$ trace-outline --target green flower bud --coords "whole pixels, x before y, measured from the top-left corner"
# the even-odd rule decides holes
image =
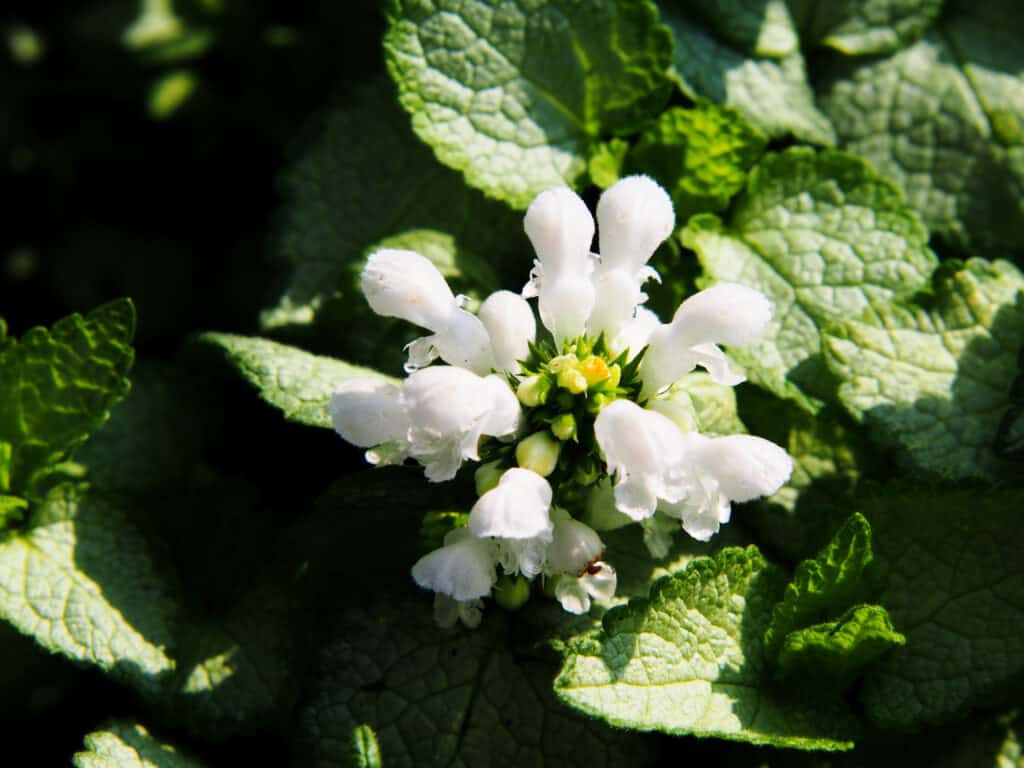
[[[609,377],[604,386],[609,389],[614,389],[618,387],[621,381],[622,369],[618,364],[614,364],[609,367]]]
[[[579,370],[583,375],[588,383],[588,387],[592,387],[609,378],[610,372],[608,365],[602,358],[595,356],[591,356],[582,361],[579,366]]]
[[[564,441],[575,438],[577,433],[577,427],[575,417],[570,413],[566,413],[560,415],[553,420],[551,424],[551,431],[558,440]]]
[[[557,441],[546,431],[542,431],[533,434],[518,443],[516,450],[516,457],[518,465],[523,468],[530,470],[543,477],[549,476],[556,469],[561,447],[561,443]]]
[[[587,409],[590,413],[595,414],[599,413],[602,408],[609,403],[614,401],[616,398],[612,395],[603,392],[599,392],[590,397],[587,405]]]
[[[573,478],[575,482],[582,486],[588,486],[596,482],[601,475],[601,468],[597,461],[591,456],[587,456],[583,461],[578,464],[574,472]]]
[[[480,466],[475,473],[475,484],[477,495],[481,496],[488,491],[497,486],[498,483],[505,470],[499,466],[499,462],[495,461]]]
[[[523,380],[519,385],[516,393],[519,400],[524,406],[531,407],[542,405],[546,402],[551,386],[551,381],[547,376],[541,375],[534,375]]]
[[[547,365],[550,371],[557,374],[564,370],[571,370],[576,368],[579,363],[577,356],[571,353],[558,356],[551,359]]]
[[[492,593],[496,603],[505,610],[513,611],[520,609],[530,598],[530,584],[522,575],[503,575],[498,581]]]
[[[589,384],[585,375],[577,369],[573,368],[563,368],[558,372],[557,379],[557,385],[573,394],[579,394],[585,392],[588,388]]]

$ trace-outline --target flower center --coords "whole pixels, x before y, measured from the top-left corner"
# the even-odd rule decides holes
[[[642,353],[629,360],[628,350],[616,356],[611,353],[603,334],[595,339],[583,337],[564,342],[560,350],[548,340],[532,346],[520,373],[508,378],[524,409],[524,436],[513,447],[489,440],[483,451],[483,459],[488,462],[492,472],[517,465],[549,478],[559,504],[567,504],[605,475],[604,463],[595,438],[594,422],[603,407],[618,399],[639,400],[642,386],[638,373]]]

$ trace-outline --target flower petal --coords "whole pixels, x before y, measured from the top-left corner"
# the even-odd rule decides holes
[[[532,309],[523,297],[509,291],[497,291],[489,296],[480,307],[479,317],[489,335],[496,367],[500,371],[515,373],[521,370],[518,361],[526,358],[529,353],[529,344],[536,339],[536,322]]]
[[[595,422],[595,436],[606,460],[608,473],[616,475],[616,504],[620,510],[637,521],[653,515],[659,499],[672,502],[679,500],[685,492],[682,473],[684,468],[685,450],[683,434],[673,422],[662,414],[646,410],[628,400],[617,400],[603,408]]]
[[[461,308],[456,308],[451,312],[445,325],[431,339],[440,357],[449,364],[470,370],[479,375],[485,375],[494,368],[494,360],[490,337],[480,318]]]
[[[524,220],[524,227],[540,262],[544,281],[553,281],[566,274],[585,275],[589,270],[589,255],[594,233],[594,221],[586,205],[578,195],[566,186],[547,189],[538,195],[528,207]]]
[[[726,437],[707,438],[696,457],[700,464],[715,478],[724,494],[733,501],[741,502],[772,494],[779,490],[792,474],[793,460],[783,448],[765,439],[749,435],[731,435]]]
[[[542,322],[552,334],[557,342],[582,335],[594,306],[596,298],[594,285],[585,273],[567,273],[551,280],[546,275],[539,291],[538,307]]]
[[[373,311],[382,316],[399,318],[436,332],[443,330],[447,324],[449,316],[457,307],[454,295],[436,266],[428,259],[413,251],[390,249],[384,249],[371,254],[361,276],[361,288]]]
[[[334,428],[347,442],[360,447],[368,448],[392,441],[404,439],[409,426],[408,418],[399,399],[400,390],[396,385],[377,379],[359,379],[344,382],[332,396],[329,406],[329,410]]]
[[[445,546],[421,558],[412,568],[412,577],[419,586],[447,595],[457,601],[467,601],[487,596],[497,580],[493,545],[489,542],[474,538],[465,529],[454,531],[447,536]]]
[[[707,342],[738,346],[745,346],[755,341],[764,333],[772,316],[772,306],[766,297],[758,291],[735,283],[720,283],[691,296],[680,305],[673,318],[672,325],[676,328],[674,341],[678,347],[688,347]]]
[[[589,565],[598,560],[604,551],[604,545],[597,533],[587,525],[573,518],[563,511],[559,510],[553,515],[554,523],[551,542],[547,552],[547,573],[567,573],[577,576]]]
[[[474,536],[510,539],[530,539],[542,536],[550,537],[552,529],[550,510],[553,490],[544,478],[531,471],[519,468],[511,468],[503,474],[497,486],[481,496],[471,510],[468,527]]]
[[[613,269],[600,272],[594,275],[595,297],[593,309],[587,321],[587,330],[590,335],[595,337],[603,332],[607,338],[615,339],[624,326],[633,319],[636,307],[647,298],[643,291],[636,273],[623,269]]]
[[[602,269],[620,269],[635,274],[647,263],[660,243],[669,237],[674,229],[675,219],[671,199],[663,188],[647,176],[635,175],[622,178],[602,194],[597,207],[597,218]]]

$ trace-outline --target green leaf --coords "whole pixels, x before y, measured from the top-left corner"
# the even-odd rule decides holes
[[[317,356],[299,349],[265,339],[227,334],[207,333],[198,338],[199,343],[210,346],[222,353],[226,361],[249,383],[258,389],[261,397],[268,403],[282,411],[286,419],[305,425],[332,428],[328,407],[331,396],[344,381],[359,378],[372,378],[388,381],[394,380],[376,371],[330,358]]]
[[[245,592],[225,615],[212,619],[199,619],[183,626],[179,644],[171,704],[176,718],[184,722],[191,731],[221,742],[241,729],[271,723],[290,709],[298,694],[300,679],[304,670],[301,635],[309,622],[304,605],[294,590],[262,584]]]
[[[890,488],[859,505],[873,527],[876,559],[884,588],[878,601],[888,609],[895,628],[906,636],[907,644],[873,667],[866,679],[862,695],[868,716],[880,726],[906,729],[949,721],[973,707],[987,708],[997,704],[1000,694],[1018,691],[1017,682],[1024,671],[1024,559],[1024,530],[1019,519],[1024,497],[1021,491],[983,492],[972,489]]]
[[[569,705],[619,727],[712,737],[803,749],[841,750],[851,748],[851,717],[836,704],[818,700],[804,692],[799,695],[773,686],[761,640],[773,605],[780,598],[786,582],[781,571],[765,562],[754,546],[746,549],[728,548],[711,559],[694,560],[683,572],[654,583],[649,599],[636,599],[605,614],[602,633],[584,636],[569,644],[564,666],[554,685],[557,694]]]
[[[899,447],[919,471],[955,478],[997,478],[1005,467],[992,448],[1000,420],[1009,405],[1009,387],[1016,373],[1016,355],[1024,341],[1024,277],[1012,264],[974,259],[964,265],[954,261],[935,274],[935,297],[920,304],[875,304],[858,317],[835,325],[824,334],[827,362],[841,382],[838,398],[855,417],[864,421],[878,442]]]
[[[675,37],[674,74],[683,93],[694,99],[701,97],[737,108],[755,126],[771,138],[778,138],[791,134],[801,140],[827,146],[835,145],[835,132],[827,117],[817,108],[802,56],[797,50],[783,58],[760,58],[738,50],[720,39],[697,17],[691,4],[675,0],[664,4],[663,17]],[[732,19],[723,15],[720,22],[727,26]]]
[[[927,246],[928,233],[915,214],[906,208],[899,192],[862,160],[833,150],[817,154],[806,148],[796,148],[766,157],[752,172],[746,189],[734,203],[727,227],[710,215],[695,217],[683,234],[684,243],[696,251],[708,275],[716,281],[737,282],[761,290],[774,304],[774,316],[766,334],[754,345],[730,351],[754,382],[813,411],[820,407],[820,399],[830,397],[835,385],[820,355],[819,330],[825,323],[859,315],[868,307],[876,306],[924,287],[938,262]]]
[[[20,524],[24,519],[29,506],[28,501],[19,497],[8,495],[0,494],[0,530]]]
[[[287,289],[276,305],[261,317],[265,329],[321,323],[334,348],[359,350],[368,360],[382,340],[394,344],[396,360],[412,328],[398,321],[378,317],[369,310],[357,282],[367,256],[379,247],[404,247],[420,250],[438,266],[457,292],[488,291],[498,287],[492,267],[511,260],[516,266],[516,279],[522,279],[531,260],[523,251],[522,218],[465,186],[460,175],[440,165],[412,133],[386,82],[376,82],[356,91],[351,104],[328,111],[319,131],[281,180],[287,199],[278,251],[293,268]]]
[[[630,145],[626,140],[614,138],[606,142],[600,142],[592,147],[590,156],[588,160],[588,173],[592,182],[601,189],[606,189],[613,185],[623,174],[623,168]]]
[[[821,105],[833,120],[842,147],[864,157],[904,190],[909,204],[920,213],[930,229],[956,247],[1001,249],[1024,247],[1024,75],[1024,50],[1019,43],[1019,31],[1024,28],[1024,8],[1012,0],[970,4],[950,13],[921,41],[889,58],[845,62],[837,67],[821,90]]]
[[[830,47],[848,55],[868,55],[892,52],[919,39],[937,18],[943,7],[943,0],[836,0],[822,4],[814,0],[789,0],[789,5],[800,31],[801,40],[805,48],[817,45]]]
[[[828,405],[816,414],[811,414],[758,388],[741,386],[738,390],[740,416],[751,432],[784,447],[793,460],[794,468],[791,477],[778,492],[757,503],[748,505],[742,514],[742,523],[755,533],[760,544],[769,544],[792,562],[815,555],[849,516],[849,497],[864,478],[878,474],[886,465],[886,455],[869,442],[866,430],[858,425],[838,406]]]
[[[507,641],[518,635],[511,618],[491,609],[478,630],[441,630],[433,623],[428,595],[421,593],[411,601],[378,601],[369,609],[350,610],[337,625],[322,654],[316,689],[301,715],[300,765],[360,765],[352,744],[370,727],[376,734],[381,763],[386,766],[573,766],[594,768],[650,764],[649,744],[643,739],[607,729],[564,709],[551,694],[549,666],[527,655],[514,655]]]
[[[129,300],[119,300],[98,308],[85,317],[75,314],[58,321],[52,329],[32,328],[17,341],[9,340],[0,350],[0,400],[4,405],[0,412],[0,440],[10,445],[9,488],[17,492],[27,491],[33,475],[60,462],[107,419],[109,408],[127,393],[129,384],[125,377],[132,363],[134,354],[131,345],[135,324],[134,308]]]
[[[106,491],[121,491],[151,493],[159,490],[177,490],[195,479],[196,466],[200,460],[205,437],[217,420],[217,404],[203,386],[205,382],[189,371],[161,362],[142,359],[132,372],[132,388],[125,400],[113,407],[110,420],[74,453],[74,461],[85,468],[86,476],[92,484]],[[190,418],[182,418],[183,408],[188,408]]]
[[[768,57],[783,57],[798,50],[799,43],[793,21],[785,0],[690,0],[688,6],[691,12],[709,26],[716,35],[741,51]]]
[[[1019,461],[1024,459],[1024,346],[1018,358],[1018,368],[1022,371],[1011,385],[1010,394],[1010,400],[1012,404],[1001,420],[997,432],[994,447],[997,454],[1002,458]]]
[[[45,500],[33,507],[26,533],[10,536],[0,544],[0,616],[50,651],[99,668],[149,694],[158,693],[162,678],[174,668],[166,650],[172,647],[175,610],[166,581],[153,562],[147,543],[122,509],[85,488],[66,484],[53,489]]]
[[[401,104],[412,116],[413,129],[443,163],[463,172],[467,183],[517,208],[525,208],[536,194],[551,186],[574,183],[585,172],[589,146],[606,135],[633,131],[647,118],[657,113],[669,95],[670,84],[665,73],[671,63],[672,42],[669,31],[658,24],[657,8],[648,0],[597,0],[584,4],[568,0],[544,0],[526,5],[485,1],[468,4],[453,0],[392,0],[385,46],[390,74],[398,85]]]
[[[684,222],[694,213],[722,211],[727,206],[730,199],[744,186],[748,172],[763,152],[766,141],[763,135],[746,121],[736,109],[709,104],[703,104],[693,109],[673,108],[665,111],[654,124],[642,133],[639,142],[629,155],[629,169],[655,177],[670,192],[678,221]]]
[[[785,639],[778,657],[780,673],[784,675],[800,674],[815,680],[819,686],[834,680],[839,687],[846,687],[870,664],[892,649],[905,644],[905,637],[894,630],[887,611],[879,605],[859,605],[851,608],[835,621],[818,624],[791,632]]]
[[[871,528],[866,519],[860,514],[854,514],[839,530],[822,551],[813,559],[806,560],[799,564],[782,600],[772,611],[771,620],[765,633],[765,646],[767,654],[773,658],[777,656],[790,633],[838,616],[855,604],[865,602],[871,598],[878,588],[870,569],[873,558]]]
[[[72,761],[75,768],[202,768],[202,764],[180,752],[174,747],[153,737],[144,726],[128,722],[115,722],[98,731],[89,734],[84,738],[85,751],[76,753]]]

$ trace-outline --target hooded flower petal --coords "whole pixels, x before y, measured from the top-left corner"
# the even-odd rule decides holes
[[[700,444],[700,450],[690,450],[695,460],[710,474],[714,476],[725,495],[732,501],[743,502],[776,493],[791,476],[793,469],[793,461],[786,451],[776,444],[759,437],[748,435],[734,435],[712,438],[693,434],[686,437],[689,441]]]
[[[554,521],[551,542],[547,552],[546,571],[551,574],[566,573],[578,576],[589,566],[600,559],[604,551],[604,545],[598,534],[587,525],[573,518],[565,510],[557,509],[551,514]]]
[[[618,333],[613,339],[610,344],[612,352],[617,355],[629,349],[629,359],[633,358],[647,345],[652,332],[661,326],[661,321],[654,312],[639,305],[636,310],[633,317],[621,326]]]
[[[706,541],[719,530],[721,524],[729,521],[731,514],[731,500],[740,502],[775,493],[789,478],[793,469],[792,458],[780,447],[759,437],[744,435],[710,438],[694,432],[683,435],[687,448],[689,473],[687,494],[683,500],[658,507],[665,513],[682,521],[683,528],[695,539]]]
[[[537,295],[541,320],[558,342],[582,334],[595,301],[594,288],[589,276],[595,266],[589,251],[594,232],[594,222],[584,202],[566,186],[545,190],[531,203],[524,220],[525,229],[538,256],[529,282],[523,293],[525,297]]]
[[[680,305],[670,323],[655,330],[650,336],[649,347],[641,368],[645,395],[650,395],[671,384],[698,365],[705,366],[719,384],[732,385],[744,379],[729,370],[723,353],[715,345],[719,343],[736,346],[751,344],[763,333],[771,319],[771,304],[764,295],[755,290],[737,284],[723,283],[695,294]]]
[[[479,498],[470,513],[468,527],[474,536],[508,539],[528,539],[545,536],[550,541],[552,526],[550,514],[552,490],[546,479],[533,472],[519,468],[510,468],[503,474],[497,486]]]
[[[594,221],[586,205],[578,195],[566,186],[547,189],[535,198],[527,210],[524,220],[524,228],[534,248],[543,278],[552,280],[566,274],[582,275],[588,273],[592,267],[589,254],[594,232]]]
[[[528,303],[521,296],[509,291],[497,291],[489,296],[480,307],[479,316],[489,336],[496,368],[501,371],[515,373],[521,370],[518,361],[525,359],[529,353],[529,344],[536,339],[536,323],[533,312]]]
[[[649,177],[636,174],[619,180],[602,194],[597,207],[597,218],[602,270],[622,270],[636,276],[650,259],[659,245],[670,236],[674,228],[675,220],[671,199],[664,189]]]
[[[445,545],[420,559],[412,568],[413,579],[421,587],[444,594],[457,601],[469,601],[487,596],[496,582],[495,553],[493,543],[475,538],[466,529],[457,529],[445,536]]]
[[[444,328],[429,338],[441,358],[451,365],[462,367],[481,375],[489,373],[494,367],[495,363],[489,334],[480,318],[461,308],[457,308],[452,311]]]
[[[400,390],[396,385],[377,379],[358,379],[344,382],[330,399],[329,410],[334,428],[347,442],[360,447],[368,448],[397,440],[404,440],[409,426],[408,418],[399,400]]]
[[[587,321],[587,331],[593,337],[605,332],[607,338],[616,338],[623,328],[633,319],[637,306],[647,300],[647,295],[642,291],[641,282],[634,273],[619,269],[598,271],[593,278],[595,296],[593,309]]]
[[[685,448],[683,434],[673,422],[662,414],[646,410],[628,400],[616,400],[602,409],[595,422],[595,436],[606,460],[608,473],[616,475],[615,496],[617,508],[635,520],[641,520],[654,514],[658,501],[676,502],[685,495],[686,489],[684,472]]]
[[[371,254],[361,276],[361,288],[373,311],[381,316],[401,318],[418,326],[437,332],[445,329],[450,315],[457,307],[455,298],[445,279],[431,261],[416,252],[407,250],[385,249]]]
[[[563,575],[555,580],[554,595],[565,611],[578,615],[586,613],[590,610],[592,599],[602,602],[609,602],[614,595],[617,585],[617,573],[608,563],[599,562],[594,564],[594,572],[578,577]]]
[[[492,377],[483,378],[461,368],[450,366],[433,366],[413,372],[403,384],[400,399],[409,419],[408,441],[410,445],[409,454],[424,464],[428,479],[437,482],[452,479],[464,458],[478,459],[477,447],[480,437],[485,434],[500,437],[514,431],[518,424],[519,408],[518,400],[508,387]]]

